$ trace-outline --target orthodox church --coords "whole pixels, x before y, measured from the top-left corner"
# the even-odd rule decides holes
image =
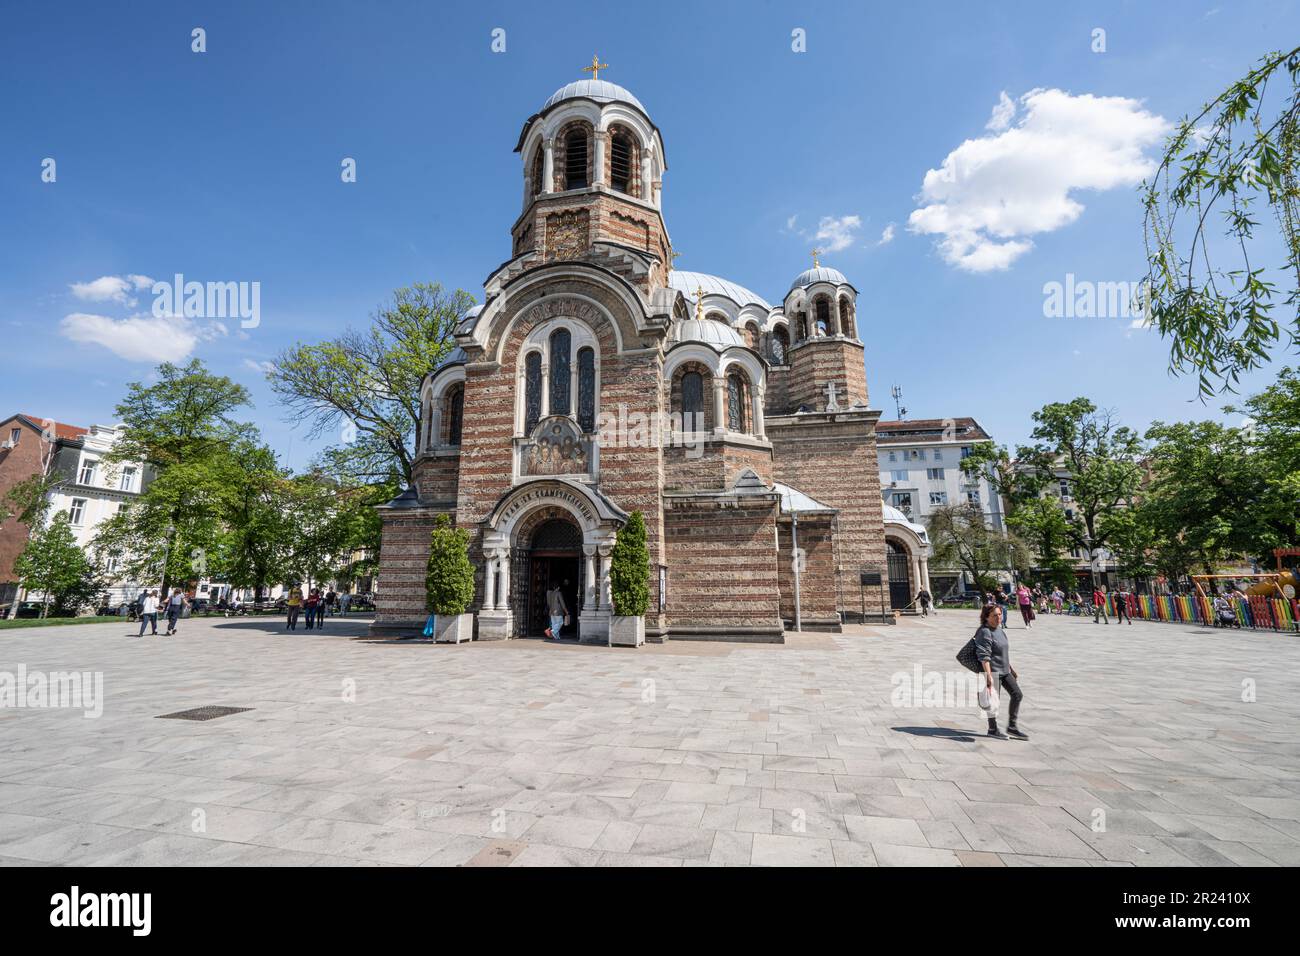
[[[558,583],[572,612],[564,636],[605,644],[610,624],[609,559],[616,532],[634,509],[644,514],[651,565],[646,638],[779,642],[796,616],[804,628],[838,629],[842,621],[886,617],[890,568],[918,565],[886,558],[901,545],[887,540],[874,429],[881,413],[869,405],[854,287],[842,273],[815,260],[774,304],[739,284],[709,274],[675,270],[673,247],[662,212],[666,155],[663,135],[635,95],[599,76],[593,60],[592,77],[557,89],[523,124],[515,150],[521,158],[521,213],[511,228],[511,256],[485,279],[483,304],[470,311],[456,330],[457,349],[423,381],[414,486],[381,509],[383,526],[375,634],[417,635],[425,622],[424,577],[431,529],[441,513],[469,531],[477,578],[475,637],[480,640],[532,637],[545,629],[545,593]]]

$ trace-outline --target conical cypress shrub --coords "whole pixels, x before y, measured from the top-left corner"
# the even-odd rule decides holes
[[[475,593],[474,568],[468,557],[469,534],[466,529],[453,527],[448,514],[438,516],[433,532],[426,576],[426,593],[428,609],[438,615],[462,615],[473,601]]]
[[[646,532],[644,518],[640,511],[633,511],[624,526],[618,531],[611,557],[610,579],[614,613],[619,616],[643,616],[647,612],[649,601],[649,557],[646,545]]]

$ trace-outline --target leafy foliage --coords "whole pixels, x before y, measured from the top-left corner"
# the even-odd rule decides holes
[[[462,615],[473,601],[475,593],[474,568],[468,557],[469,534],[466,529],[453,527],[448,514],[438,516],[431,538],[431,548],[427,566],[426,593],[428,609],[439,615]]]
[[[1295,169],[1300,152],[1300,48],[1266,55],[1258,67],[1178,125],[1144,194],[1150,323],[1171,340],[1170,370],[1195,373],[1203,400],[1223,387],[1232,390],[1242,373],[1265,364],[1278,342],[1294,349],[1300,342],[1300,187]],[[1283,261],[1272,264],[1289,288],[1280,291],[1260,259],[1251,257],[1262,204],[1276,217],[1283,246]],[[1218,213],[1223,223],[1221,240],[1211,238],[1211,213]],[[1290,314],[1284,321],[1273,312],[1279,295]],[[1215,263],[1222,252],[1237,260],[1228,269]],[[1283,87],[1269,96],[1269,84]]]
[[[649,556],[646,544],[646,531],[643,513],[634,510],[623,527],[619,529],[611,556],[610,576],[613,607],[616,615],[634,617],[646,615],[649,604]]]
[[[930,537],[935,566],[961,568],[976,582],[993,581],[995,571],[1013,567],[1027,570],[1032,549],[1016,536],[991,529],[986,522],[981,508],[972,504],[957,504],[938,507],[932,511],[927,529]]]
[[[15,571],[23,587],[30,592],[41,592],[44,596],[40,617],[46,617],[52,602],[57,613],[73,614],[92,599],[101,590],[93,566],[75,540],[67,512],[59,511],[48,525],[34,530],[23,551],[15,561]]]

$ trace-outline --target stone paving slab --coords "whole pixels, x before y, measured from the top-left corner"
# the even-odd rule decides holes
[[[102,715],[88,720],[77,707],[0,707],[0,865],[859,866],[1296,866],[1300,855],[1300,637],[1141,623],[1123,627],[1052,616],[1010,631],[1013,660],[1021,675],[1028,742],[989,740],[953,655],[974,629],[974,612],[948,611],[886,628],[851,627],[842,634],[789,635],[786,645],[674,643],[630,649],[514,642],[454,646],[368,641],[365,620],[330,621],[325,631],[286,633],[272,621],[186,620],[174,638],[135,638],[120,624],[0,631],[0,673],[99,672],[103,677]],[[156,719],[160,715],[213,703],[254,709],[207,722]]]

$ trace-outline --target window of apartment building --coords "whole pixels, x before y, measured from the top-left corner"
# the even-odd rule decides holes
[[[78,480],[81,485],[94,485],[97,468],[97,461],[93,459],[87,459],[82,462]]]
[[[120,490],[127,491],[132,491],[134,488],[136,469],[134,466],[125,466],[121,473],[119,486]]]
[[[907,481],[909,476],[909,472],[906,468],[899,470],[891,470],[890,477],[892,481]]]
[[[891,462],[897,462],[897,453],[894,451],[890,451],[888,455],[888,460]]]
[[[1065,509],[1065,516],[1067,520],[1073,520],[1074,516],[1074,512],[1073,509]]]
[[[906,514],[910,514],[912,506],[912,495],[909,493],[894,492],[891,497],[892,505]]]
[[[929,501],[932,506],[943,506],[947,504],[947,496],[946,492],[935,492],[929,492]]]
[[[936,468],[927,468],[927,478],[931,480],[945,480],[945,469],[941,467]]]
[[[86,503],[86,499],[74,498],[71,503],[69,511],[69,516],[70,524],[74,526],[81,526],[83,523]]]
[[[933,460],[936,462],[943,462],[943,453],[941,449],[936,449],[933,453]]]
[[[970,456],[972,452],[972,446],[962,446],[960,450],[960,457],[964,459]]]
[[[18,443],[22,432],[21,428],[12,428],[10,434],[9,441],[12,446],[16,446]]]
[[[120,570],[120,559],[118,555],[114,554],[109,556],[106,563],[106,571],[109,573],[115,573]]]
[[[977,506],[981,504],[980,494],[978,490],[967,491],[967,503]]]
[[[1070,496],[1070,488],[1069,481],[1063,478],[1059,483],[1059,492],[1062,499],[1068,499]]]

